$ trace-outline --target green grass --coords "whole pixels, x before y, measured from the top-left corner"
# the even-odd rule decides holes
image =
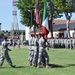
[[[29,67],[28,60],[28,49],[26,48],[22,48],[20,49],[16,48],[14,49],[13,47],[11,52],[9,52],[11,58],[13,62],[16,66],[16,68],[11,68],[6,61],[7,60],[5,60],[3,65],[1,69],[0,67],[0,75],[74,75],[75,73],[75,50],[71,50],[61,49],[52,49],[52,48],[48,51],[50,62],[49,62],[51,67],[53,68],[37,68],[30,66]]]

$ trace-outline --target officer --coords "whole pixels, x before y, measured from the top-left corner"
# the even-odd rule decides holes
[[[4,38],[4,41],[2,43],[2,49],[0,59],[0,66],[1,68],[3,64],[5,59],[6,59],[8,63],[11,67],[15,67],[15,65],[13,65],[13,64],[10,57],[8,53],[8,51],[11,51],[8,47],[7,41],[6,43],[7,37],[6,36],[2,37]]]
[[[33,62],[34,52],[34,37],[33,36],[35,35],[31,34],[30,33],[29,44],[29,58],[28,58],[30,66],[32,66]]]
[[[35,36],[34,41],[34,51],[33,64],[36,68],[37,66],[38,54],[39,50],[38,52],[38,45],[39,47],[38,40],[38,34],[33,35]]]

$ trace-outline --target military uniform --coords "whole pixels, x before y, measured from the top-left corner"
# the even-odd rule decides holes
[[[18,39],[18,48],[20,48],[20,39]]]
[[[38,55],[39,50],[38,47],[39,46],[38,41],[38,36],[39,35],[35,34],[34,43],[34,52],[33,63],[35,67],[37,67]]]
[[[33,64],[34,51],[34,39],[32,34],[29,40],[29,58],[28,58],[30,66]]]
[[[41,62],[42,58],[43,48],[44,50],[43,46],[44,40],[42,36],[39,40],[39,49],[38,60],[38,66],[36,67],[40,67]]]
[[[48,66],[49,64],[49,57],[47,51],[48,49],[49,51],[49,44],[47,40],[47,39],[44,38],[45,42],[44,40],[44,48],[42,58],[43,56],[44,61],[43,62],[44,66],[46,66],[46,68],[50,66]]]
[[[16,44],[15,39],[13,39],[13,46],[15,49]]]
[[[13,64],[10,57],[8,53],[8,51],[12,51],[8,48],[8,45],[6,41],[6,37],[4,37],[4,41],[2,43],[2,47],[0,59],[0,66],[2,66],[5,59],[6,59],[8,63],[11,67],[15,67],[15,65],[13,65]]]
[[[39,40],[39,49],[38,62],[38,66],[36,67],[40,67],[40,64],[45,65],[47,68],[49,63],[49,58],[48,54],[46,50],[47,41],[44,37],[43,34]]]

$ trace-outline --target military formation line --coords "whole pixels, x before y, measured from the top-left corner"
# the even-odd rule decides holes
[[[66,39],[68,38],[62,39],[63,38],[60,38],[56,39],[48,39],[48,43],[49,42],[51,48],[62,48],[71,49],[75,49],[75,39],[74,38]]]

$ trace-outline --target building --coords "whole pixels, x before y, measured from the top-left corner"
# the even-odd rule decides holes
[[[66,25],[66,20],[53,20],[53,26],[52,24],[53,28],[53,37],[55,38],[59,38],[63,37],[66,38],[67,37],[67,33],[66,28],[67,30]],[[70,33],[71,37],[75,37],[75,20],[71,20],[69,26]],[[29,30],[30,30],[27,26],[26,29],[26,40],[30,39],[29,38]],[[51,33],[49,31],[48,38],[52,37],[51,36]],[[34,29],[32,27],[32,32],[34,32]]]
[[[54,23],[53,26],[53,35],[54,37],[58,37],[61,38],[63,36],[65,39],[67,37],[67,33],[66,28],[67,30],[66,25],[66,20],[54,20],[53,23]],[[75,20],[71,20],[69,25],[70,35],[72,37],[74,37],[75,35]]]

